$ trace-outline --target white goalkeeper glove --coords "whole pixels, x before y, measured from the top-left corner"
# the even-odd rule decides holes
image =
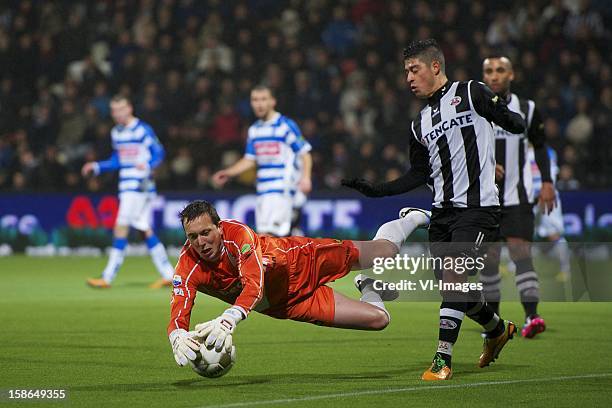
[[[196,341],[185,329],[176,329],[170,333],[169,338],[172,347],[175,360],[179,366],[186,366],[189,361],[194,361],[196,358],[196,352],[200,350],[201,344]]]
[[[194,337],[204,342],[203,344],[209,349],[213,348],[218,352],[224,349],[227,353],[231,352],[232,344],[232,335],[236,326],[243,318],[243,313],[237,308],[233,307],[224,311],[222,315],[215,319],[195,326],[195,330]]]

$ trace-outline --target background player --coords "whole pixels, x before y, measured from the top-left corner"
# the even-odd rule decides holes
[[[433,189],[433,207],[429,231],[430,251],[433,256],[452,260],[480,257],[484,254],[486,243],[497,239],[499,226],[499,200],[494,181],[495,158],[493,148],[493,133],[490,122],[495,122],[511,132],[520,133],[525,130],[523,118],[507,109],[505,102],[484,85],[476,81],[450,82],[446,76],[444,55],[435,39],[413,41],[404,51],[404,63],[406,80],[416,97],[427,100],[427,104],[412,123],[410,142],[410,170],[400,178],[386,183],[373,184],[361,179],[343,180],[343,184],[372,197],[380,197],[404,193],[429,182]],[[457,341],[462,321],[466,314],[481,325],[487,333],[483,351],[479,360],[479,367],[489,366],[516,330],[512,322],[505,323],[484,301],[480,292],[465,293],[449,290],[441,291],[443,300],[440,307],[439,342],[431,366],[422,375],[423,380],[446,380],[452,378],[451,361],[453,344]],[[466,283],[467,274],[456,272],[452,267],[436,272],[436,277],[446,283]]]
[[[278,236],[287,236],[290,231],[295,191],[296,163],[301,162],[301,177],[298,182],[298,189],[306,195],[312,190],[311,173],[312,167],[311,146],[303,137],[296,123],[275,110],[276,100],[270,88],[261,84],[251,91],[251,106],[258,120],[249,127],[245,155],[233,165],[217,172],[213,176],[213,183],[222,186],[231,178],[257,166],[257,199],[255,215],[256,229],[257,233]]]
[[[535,232],[539,238],[545,239],[553,244],[552,252],[556,254],[555,258],[559,260],[560,266],[560,271],[556,278],[559,282],[565,282],[569,279],[571,270],[570,259],[570,253],[567,241],[564,235],[564,225],[562,209],[562,205],[559,192],[555,189],[555,195],[557,198],[555,208],[548,214],[541,211],[539,206],[534,207],[535,219]],[[535,160],[533,148],[530,145],[528,157],[532,170],[534,195],[537,196],[542,184],[542,177],[538,166]],[[550,164],[550,174],[555,186],[559,170],[556,153],[552,147],[547,147]]]
[[[174,288],[168,332],[176,362],[182,366],[194,359],[198,344],[193,341],[193,337],[218,350],[231,348],[231,336],[237,324],[246,318],[252,310],[280,319],[289,319],[340,328],[371,330],[382,330],[388,325],[390,317],[383,304],[383,300],[392,300],[398,296],[397,291],[376,291],[373,286],[374,280],[359,274],[355,279],[355,284],[362,294],[360,301],[348,298],[325,285],[343,277],[350,271],[370,268],[377,257],[393,257],[398,253],[402,243],[416,228],[429,222],[428,213],[422,210],[409,212],[405,217],[389,222],[380,227],[373,241],[355,241],[301,237],[278,238],[258,235],[244,224],[233,220],[220,220],[215,208],[206,201],[193,201],[179,215],[188,239],[181,252],[173,281]],[[213,296],[233,305],[218,318],[196,326],[195,336],[188,334],[191,312],[197,291]]]
[[[538,314],[537,309],[539,298],[539,282],[533,263],[531,252],[531,243],[533,239],[534,223],[533,207],[534,197],[532,183],[531,165],[528,158],[528,146],[530,142],[534,147],[534,157],[539,167],[543,168],[541,187],[537,196],[538,204],[545,214],[555,207],[555,193],[550,173],[550,165],[545,141],[544,124],[533,100],[523,99],[511,92],[511,84],[514,78],[512,63],[506,56],[486,58],[483,62],[483,79],[493,92],[506,102],[510,110],[519,114],[525,119],[527,127],[525,133],[519,137],[494,124],[495,140],[496,180],[498,185],[501,210],[500,227],[500,238],[507,242],[509,255],[515,265],[515,281],[525,313],[525,323],[521,332],[524,337],[531,338],[545,330],[545,322]],[[497,313],[499,310],[501,276],[499,275],[500,245],[492,245],[489,250],[486,265],[480,275],[486,300]]]
[[[154,233],[150,225],[152,202],[156,194],[156,190],[152,172],[162,162],[165,153],[163,147],[150,126],[133,115],[133,106],[127,97],[119,95],[112,98],[110,104],[112,117],[116,124],[111,133],[113,152],[108,160],[96,162],[86,162],[82,168],[82,176],[95,175],[110,171],[119,170],[119,209],[114,229],[114,238],[108,262],[100,278],[93,278],[86,280],[90,286],[98,288],[109,288],[124,260],[124,253],[130,226],[142,233],[154,264],[162,277],[149,287],[158,288],[171,285],[173,269],[168,260],[165,248]]]

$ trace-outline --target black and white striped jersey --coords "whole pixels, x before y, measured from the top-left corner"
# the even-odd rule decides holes
[[[433,208],[465,208],[499,206],[498,191],[495,182],[495,155],[494,134],[491,122],[495,122],[512,132],[520,133],[525,129],[523,120],[508,110],[503,100],[483,84],[476,81],[463,81],[461,82],[448,82],[428,99],[428,104],[412,123],[412,131],[414,138],[419,143],[411,143],[411,159],[422,155],[428,157],[429,177],[433,192]]]
[[[521,116],[509,110],[504,100],[495,94],[482,83],[475,81],[453,82],[448,81],[428,98],[428,104],[411,124],[412,134],[409,138],[410,158],[410,169],[396,180],[380,183],[374,183],[361,179],[342,180],[342,184],[355,189],[370,197],[381,197],[402,194],[427,183],[433,189],[433,206],[439,208],[479,208],[499,205],[498,191],[494,181],[495,164],[494,137],[493,129],[490,122],[494,122],[512,133],[519,134],[525,131],[525,123]],[[540,157],[537,150],[536,157]]]
[[[533,140],[537,143],[544,143],[543,124],[535,108],[535,103],[531,100],[519,98],[516,94],[511,93],[505,98],[509,109],[519,114],[524,118],[527,127],[525,132],[521,135],[512,134],[494,123],[495,141],[495,153],[496,163],[504,166],[504,177],[498,182],[500,205],[505,206],[510,206],[526,204],[530,204],[534,202],[531,165],[528,159],[528,153],[529,141]]]

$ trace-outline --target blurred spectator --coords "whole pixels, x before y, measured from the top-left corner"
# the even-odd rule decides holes
[[[77,149],[82,142],[87,123],[84,115],[74,101],[70,100],[65,100],[62,104],[59,118],[60,126],[57,138],[57,145],[61,152],[71,159],[76,157],[81,152]]]
[[[580,0],[576,9],[572,11],[566,21],[564,31],[567,36],[574,39],[587,40],[590,38],[598,38],[604,35],[604,28],[601,15],[596,11],[591,8],[590,0]]]
[[[243,145],[243,139],[241,135],[240,123],[240,119],[234,108],[228,103],[223,100],[220,104],[219,113],[213,121],[210,131],[211,136],[219,145],[228,145],[236,147]]]
[[[219,70],[225,72],[230,72],[233,68],[233,57],[231,49],[226,45],[220,42],[213,34],[210,34],[205,37],[204,43],[205,41],[204,47],[200,53],[197,63],[198,70],[205,73],[211,71]]]
[[[411,119],[423,106],[406,88],[401,50],[411,39],[435,36],[445,49],[451,80],[480,77],[482,59],[492,53],[506,53],[516,62],[514,88],[540,105],[548,140],[559,154],[561,167],[560,184],[563,188],[612,188],[612,151],[612,71],[610,61],[612,15],[606,1],[568,0],[495,2],[455,0],[441,2],[388,0],[314,1],[197,2],[193,1],[91,2],[66,3],[62,0],[6,2],[0,16],[0,188],[21,190],[35,188],[41,181],[55,190],[114,190],[115,180],[104,177],[83,182],[76,171],[85,157],[109,158],[109,96],[119,92],[133,97],[137,115],[153,125],[167,149],[168,163],[157,170],[161,188],[191,188],[186,180],[196,180],[197,189],[207,189],[210,168],[216,168],[224,156],[242,154],[246,129],[253,119],[249,101],[251,88],[261,82],[273,88],[279,103],[294,117],[313,146],[313,182],[316,188],[336,188],[343,176],[389,179],[405,170]],[[206,151],[211,163],[195,163],[193,153]]]
[[[333,7],[332,15],[333,15],[332,19],[324,30],[321,37],[324,44],[334,52],[342,56],[346,55],[355,46],[357,38],[357,30],[351,21],[347,19],[347,11],[345,7],[341,5]]]
[[[37,189],[52,191],[57,191],[63,188],[66,169],[59,161],[59,157],[57,147],[49,145],[45,149],[43,159],[37,169],[35,180]]]
[[[566,130],[566,136],[569,141],[577,145],[587,143],[591,138],[593,131],[593,120],[587,115],[588,107],[588,101],[584,96],[578,99],[576,106],[576,110],[577,114],[570,120]]]
[[[176,155],[172,160],[170,164],[172,175],[172,184],[177,190],[187,189],[187,190],[192,188],[194,172],[194,161],[191,150],[186,147],[180,147]]]

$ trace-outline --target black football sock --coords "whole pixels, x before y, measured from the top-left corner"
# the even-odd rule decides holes
[[[537,308],[539,300],[539,284],[538,277],[534,269],[532,259],[531,257],[515,261],[516,269],[516,275],[515,279],[517,288],[519,292],[521,300],[526,316],[527,317],[537,314]]]

